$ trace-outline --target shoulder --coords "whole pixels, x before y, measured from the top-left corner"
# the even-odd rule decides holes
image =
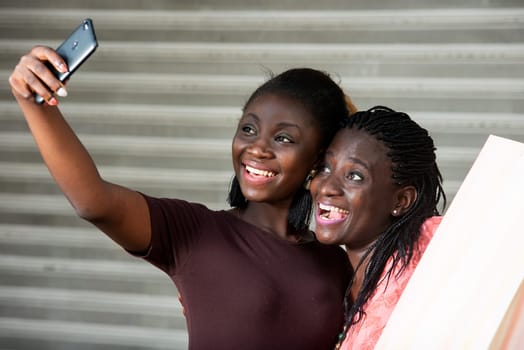
[[[424,221],[421,227],[421,236],[430,239],[432,238],[435,232],[439,226],[441,222],[443,217],[441,216],[432,216],[434,217],[430,217]]]
[[[422,255],[432,239],[442,220],[442,216],[434,216],[426,219],[422,224],[420,230],[420,234],[417,243],[416,250],[415,254],[413,258],[415,265],[417,264],[421,256]]]
[[[317,264],[325,270],[325,274],[331,276],[333,282],[335,287],[340,287],[344,292],[353,274],[353,270],[349,261],[346,250],[342,246],[334,245],[324,245],[317,241],[312,243],[315,258],[318,259]]]
[[[151,196],[141,193],[141,194],[149,204],[151,204],[161,206],[174,206],[185,207],[183,206],[190,207],[197,207],[208,208],[204,205],[199,203],[190,202],[182,199],[162,197],[155,197]]]
[[[185,200],[172,198],[162,198],[154,197],[142,194],[146,201],[151,212],[158,211],[185,212],[206,213],[217,213],[204,205],[199,203],[189,202]]]
[[[313,251],[315,251],[318,256],[321,256],[325,263],[335,264],[343,268],[350,268],[350,264],[347,255],[347,253],[343,247],[338,245],[326,245],[316,241],[309,243],[311,246]]]
[[[166,230],[176,232],[194,232],[198,230],[217,229],[223,225],[218,225],[218,223],[226,221],[226,217],[231,216],[224,211],[220,211],[212,210],[202,204],[198,203],[189,202],[185,200],[169,198],[158,198],[144,195],[150,212],[150,218],[152,230]]]

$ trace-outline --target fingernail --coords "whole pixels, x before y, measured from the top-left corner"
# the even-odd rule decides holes
[[[67,91],[64,87],[60,87],[56,92],[57,95],[61,97],[66,97],[68,95]]]
[[[51,98],[46,102],[51,106],[55,106],[58,105],[58,100],[56,98],[53,97]]]
[[[66,65],[60,62],[57,62],[56,64],[56,68],[57,67],[59,71],[64,73],[67,72],[67,67],[65,66]]]

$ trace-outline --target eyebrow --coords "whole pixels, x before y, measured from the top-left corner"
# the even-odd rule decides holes
[[[369,165],[360,159],[355,157],[350,157],[352,156],[348,157],[345,159],[353,162],[359,164],[365,168],[369,170]],[[334,157],[334,152],[329,150],[325,153],[325,157],[329,156]]]
[[[279,127],[291,127],[299,129],[301,128],[296,124],[286,122],[282,122],[276,125]]]
[[[361,165],[367,169],[369,170],[369,168],[368,164],[358,158],[353,157],[349,157],[346,159],[353,161],[355,163],[357,163]]]
[[[288,122],[281,122],[277,124],[277,127],[282,128],[288,127],[292,127],[297,129],[301,129],[300,128],[297,124]],[[257,115],[253,113],[246,113],[240,118],[242,119],[247,117],[251,117],[255,119],[258,123],[260,121],[260,117]]]
[[[256,114],[250,113],[244,113],[241,117],[241,119],[248,118],[246,117],[251,117],[257,120],[258,122],[260,119]]]

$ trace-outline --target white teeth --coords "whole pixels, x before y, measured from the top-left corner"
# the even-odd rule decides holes
[[[326,211],[333,212],[331,211],[337,212],[343,214],[349,214],[349,211],[348,211],[344,209],[333,206],[327,205],[320,203],[319,204],[319,209]]]
[[[274,172],[257,169],[246,165],[246,169],[249,173],[261,176],[268,177],[272,177],[276,175]]]
[[[333,206],[328,205],[320,203],[319,204],[319,212],[318,214],[325,220],[329,221],[340,222],[341,220],[345,220],[348,215],[349,215],[349,211]]]

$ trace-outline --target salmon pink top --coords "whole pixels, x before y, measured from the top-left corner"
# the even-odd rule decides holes
[[[364,310],[365,314],[360,322],[350,327],[349,331],[339,350],[372,350],[375,346],[390,316],[406,286],[442,219],[439,215],[427,219],[423,224],[421,228],[421,234],[418,243],[418,250],[415,251],[413,257],[408,265],[402,273],[397,277],[396,272],[399,268],[398,265],[392,273],[388,283],[384,276],[391,266],[393,260],[390,258],[383,273],[381,280],[375,292],[368,300],[364,306]]]

